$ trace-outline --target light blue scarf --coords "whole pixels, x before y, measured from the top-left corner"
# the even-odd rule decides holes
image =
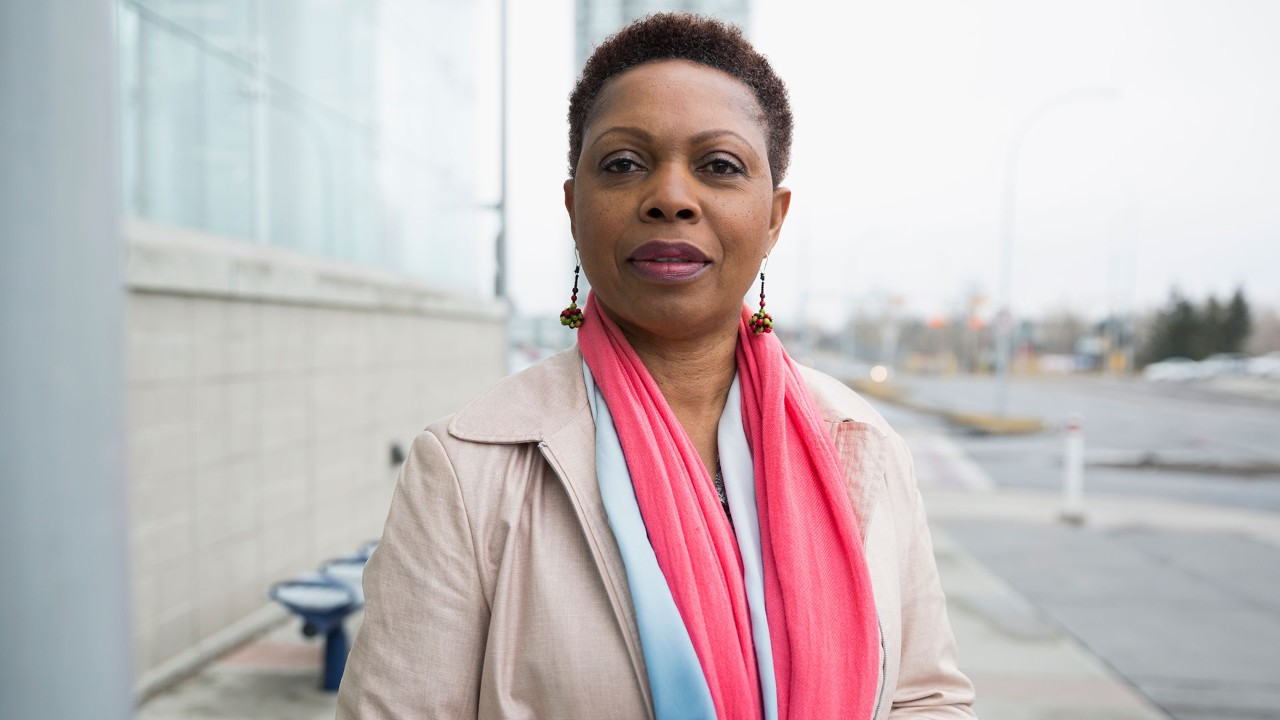
[[[584,361],[583,368],[588,397],[596,427],[596,465],[598,480],[609,522],[620,549],[629,583],[657,720],[673,720],[679,718],[715,720],[715,710],[703,671],[650,542],[632,485],[632,480],[609,409]],[[720,463],[736,539],[739,545],[766,720],[777,720],[777,703],[771,644],[764,602],[761,548],[755,493],[753,460],[742,425],[739,384],[736,375],[718,428]]]

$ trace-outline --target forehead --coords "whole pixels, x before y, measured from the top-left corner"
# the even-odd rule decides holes
[[[743,82],[723,71],[686,60],[673,59],[650,62],[631,69],[609,80],[602,89],[584,128],[584,136],[589,138],[594,132],[616,124],[638,125],[654,131],[682,127],[694,132],[715,128],[732,129],[764,142],[764,113],[752,90]]]

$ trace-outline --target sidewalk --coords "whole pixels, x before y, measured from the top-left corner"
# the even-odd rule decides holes
[[[1195,618],[1177,615],[1225,582],[1246,604],[1226,608],[1233,617],[1268,611],[1274,588],[1262,564],[1280,548],[1280,523],[1274,514],[1152,498],[1090,497],[1085,528],[1066,527],[1057,520],[1057,495],[1025,490],[997,490],[983,471],[946,435],[908,423],[904,433],[916,457],[917,470],[934,534],[935,550],[963,667],[978,687],[977,713],[984,720],[1161,720],[1170,717],[1146,697],[1153,692],[1177,702],[1183,693],[1188,708],[1173,715],[1180,718],[1220,717],[1200,707],[1240,708],[1238,693],[1221,706],[1212,705],[1213,690],[1160,686],[1192,671],[1180,665],[1178,639],[1212,650],[1213,639],[1195,635]],[[319,690],[320,642],[303,638],[292,621],[225,656],[139,708],[138,720],[307,720],[334,717],[335,695]],[[1227,689],[1234,678],[1250,681],[1257,713],[1239,717],[1278,717],[1266,713],[1280,701],[1269,684],[1266,650],[1254,667],[1235,667],[1220,657]],[[1227,553],[1264,572],[1242,573],[1227,563],[1216,578],[1179,578],[1179,563],[1199,563],[1194,572],[1213,573]],[[1124,610],[1145,632],[1127,633],[1105,614]],[[1167,623],[1170,646],[1148,648],[1153,623]],[[1159,549],[1162,543],[1183,549],[1169,557],[1135,554],[1134,547]],[[1145,695],[1113,667],[1118,661],[1129,677],[1140,677]],[[1259,621],[1260,643],[1270,643],[1267,627]],[[1110,664],[1089,647],[1104,649]],[[353,636],[358,627],[358,617],[348,623]],[[1256,546],[1240,546],[1243,537]]]
[[[152,698],[140,707],[135,716],[136,720],[333,720],[336,712],[336,693],[320,690],[323,642],[318,638],[307,639],[302,636],[300,620],[291,619],[264,635],[225,655],[202,669],[196,674]],[[353,638],[362,616],[358,614],[347,620],[347,629]]]
[[[946,543],[959,543],[987,574],[995,573],[1048,624],[1149,711],[1160,705],[1156,714],[1138,715],[1086,712],[1086,704],[1102,696],[1081,689],[1070,704],[1080,718],[1169,717],[1179,720],[1280,719],[1280,600],[1280,523],[1275,514],[1145,497],[1094,496],[1087,501],[1084,526],[1065,525],[1058,518],[1060,500],[1056,494],[1010,490],[987,493],[934,489],[925,491],[932,523],[943,540],[937,555],[944,559]],[[987,676],[987,653],[999,655],[998,644],[988,636],[968,637],[957,621],[961,658],[977,685],[983,717],[1060,717],[1028,714],[1030,705],[1011,713],[993,714],[987,702],[1017,699],[1037,686],[1027,665],[1018,666],[1019,677]],[[966,583],[948,577],[943,570],[953,619],[975,609]],[[1016,614],[997,604],[987,613],[989,622],[1003,624]],[[1051,687],[1071,693],[1056,681]],[[1010,660],[1012,652],[993,664]]]
[[[1178,720],[1280,719],[1280,518],[1274,511],[1205,504],[1170,498],[1094,493],[1087,498],[1083,526],[1062,523],[1060,491],[998,488],[948,436],[899,418],[895,420],[913,451],[936,542],[940,568],[958,638],[962,665],[976,681],[980,718],[1174,718]],[[1051,665],[1040,667],[1028,652],[1038,636],[1057,648]]]
[[[1163,720],[1168,717],[1025,596],[958,544],[947,528],[947,521],[989,518],[995,508],[1003,508],[1009,518],[1055,520],[1051,508],[1029,509],[1026,499],[1006,499],[1006,493],[998,491],[988,476],[953,442],[940,433],[908,425],[900,429],[911,448],[930,520],[937,562],[960,655],[961,666],[974,682],[977,694],[976,712],[982,720],[1057,720],[1061,718],[1088,720]],[[1021,547],[1013,535],[1004,539],[1013,547]]]
[[[974,709],[981,720],[1057,720],[1066,718],[1096,720],[1164,720],[1166,716],[1023,596],[957,545],[945,531],[934,528],[935,551],[963,668],[974,682],[978,699]]]

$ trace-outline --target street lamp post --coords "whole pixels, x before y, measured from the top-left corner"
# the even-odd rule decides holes
[[[515,323],[515,305],[510,293],[508,272],[509,158],[508,134],[509,130],[509,0],[499,0],[498,6],[499,20],[499,115],[499,197],[495,205],[497,211],[499,227],[494,243],[495,263],[494,290],[495,298],[504,308],[502,347],[505,371],[509,373],[515,371],[510,352],[513,341],[513,327]]]
[[[1003,416],[1008,414],[1008,380],[1013,326],[1011,299],[1011,282],[1016,213],[1016,176],[1021,149],[1028,134],[1037,121],[1057,108],[1075,101],[1092,98],[1110,100],[1118,97],[1118,90],[1106,87],[1083,87],[1069,90],[1051,97],[1043,102],[1025,117],[1015,132],[1006,156],[1001,220],[1000,309],[997,315],[995,328],[996,346],[996,414]]]
[[[507,304],[507,312],[511,313],[507,273],[508,169],[508,82],[508,16],[509,10],[507,0],[499,0],[499,100],[500,124],[499,133],[500,179],[499,198],[496,204],[498,212],[499,228],[495,243],[495,277],[494,292],[497,299]]]

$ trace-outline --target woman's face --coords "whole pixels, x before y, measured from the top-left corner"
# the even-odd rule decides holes
[[[575,178],[564,184],[566,208],[585,272],[606,312],[629,334],[673,341],[732,331],[738,323],[743,297],[757,276],[762,260],[775,244],[789,204],[790,190],[772,187],[762,110],[749,87],[726,73],[681,59],[647,63],[611,79],[602,90],[585,132]]]

